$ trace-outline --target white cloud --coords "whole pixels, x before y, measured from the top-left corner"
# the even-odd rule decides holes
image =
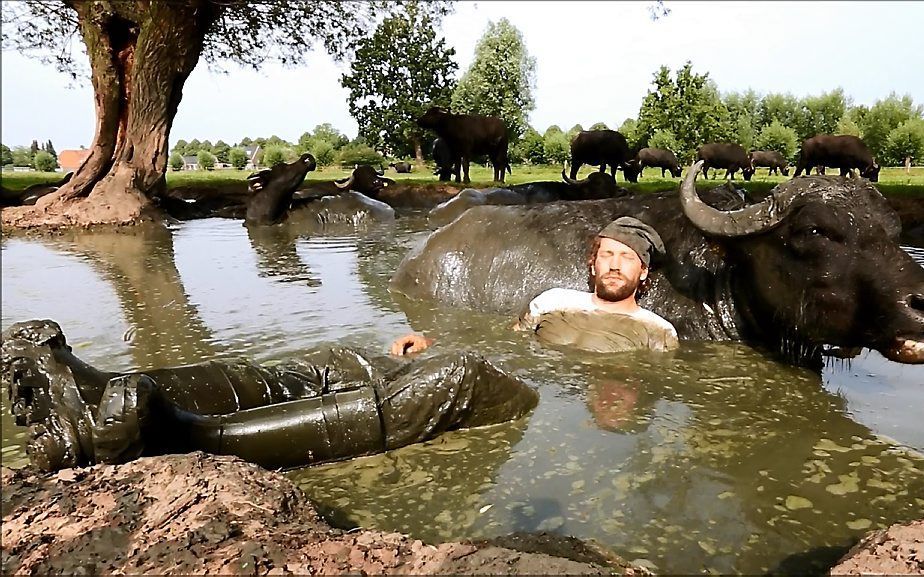
[[[924,76],[918,72],[924,47],[919,23],[924,22],[924,2],[666,2],[673,12],[664,19],[650,21],[647,2],[457,2],[456,12],[444,21],[443,30],[449,45],[456,47],[461,72],[471,63],[475,44],[489,21],[506,17],[523,32],[528,50],[537,60],[536,107],[530,120],[540,131],[555,123],[566,129],[578,122],[587,127],[600,120],[615,128],[627,117],[634,117],[659,65],[675,69],[690,59],[698,72],[708,72],[722,91],[791,92],[799,97],[840,87],[857,102],[868,105],[894,91],[924,102]],[[344,68],[322,53],[313,53],[305,66],[293,70],[267,63],[260,72],[230,68],[227,75],[212,74],[203,63],[190,75],[170,140],[195,138],[233,142],[245,137],[277,135],[291,141],[321,122],[329,122],[353,137],[357,126],[347,111],[346,92],[338,83]],[[95,122],[90,88],[66,89],[67,78],[36,62],[5,51],[2,64],[2,140],[9,145],[28,144],[33,139],[52,139],[58,149],[89,145]]]

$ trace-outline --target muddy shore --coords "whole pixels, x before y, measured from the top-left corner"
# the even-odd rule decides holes
[[[45,474],[30,470],[2,469],[2,546],[0,550],[0,568],[3,574],[87,574],[110,573],[153,574],[208,574],[223,573],[259,575],[311,574],[596,574],[645,575],[649,573],[590,543],[549,535],[516,535],[496,540],[429,545],[402,534],[367,530],[342,531],[327,524],[296,485],[284,476],[235,458],[196,453],[145,458],[120,466],[100,465]]]

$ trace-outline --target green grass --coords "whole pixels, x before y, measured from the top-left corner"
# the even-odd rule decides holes
[[[924,167],[913,167],[909,175],[903,167],[886,167],[881,170],[878,188],[886,196],[924,198]],[[218,187],[224,184],[246,179],[252,171],[227,169],[211,171],[168,171],[167,176],[168,187]],[[544,180],[561,181],[561,168],[554,166],[516,165],[506,179],[508,185]],[[659,169],[648,169],[638,184],[626,183],[621,172],[617,177],[618,183],[633,192],[652,192],[676,188],[680,179],[661,179]],[[54,182],[62,177],[62,173],[24,172],[3,172],[0,181],[4,186],[15,191],[37,183]],[[738,174],[735,183],[751,192],[760,193],[765,192],[790,177],[768,176],[766,169],[760,169],[750,182],[745,182]],[[439,183],[429,168],[407,174],[398,174],[389,169],[385,175],[403,184],[432,185]],[[473,165],[470,170],[472,188],[485,188],[493,186],[493,168]],[[327,167],[308,174],[306,181],[331,180],[348,176],[351,171],[337,167]],[[577,177],[582,178],[592,171],[592,167],[584,166]],[[717,185],[722,183],[721,176],[725,171],[718,171],[716,179],[707,181]],[[697,181],[702,185],[705,181],[701,179]],[[452,182],[452,186],[462,187]],[[829,170],[829,174],[838,172]]]

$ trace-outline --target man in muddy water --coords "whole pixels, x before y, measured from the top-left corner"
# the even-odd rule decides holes
[[[638,306],[637,295],[647,288],[651,263],[654,257],[665,253],[663,241],[653,228],[633,217],[623,216],[611,222],[594,237],[588,259],[589,282],[593,287],[593,291],[558,288],[549,289],[534,298],[514,326],[515,329],[537,331],[543,319],[554,312],[613,313],[624,315],[662,335],[663,346],[653,347],[659,349],[674,348],[677,340],[676,330],[669,322],[653,312]],[[419,334],[410,334],[397,339],[391,346],[391,354],[398,356],[422,351],[432,344],[433,340]]]

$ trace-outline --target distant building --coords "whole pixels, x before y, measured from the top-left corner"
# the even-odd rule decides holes
[[[255,160],[258,154],[261,150],[261,146],[257,145],[244,146],[244,150],[247,155],[247,163],[245,167],[247,169],[254,170],[257,166]]]
[[[184,162],[183,170],[198,170],[199,168],[197,155],[183,155],[183,164]]]
[[[90,150],[84,149],[78,150],[62,150],[57,156],[60,170],[66,173],[76,171],[90,155]]]

